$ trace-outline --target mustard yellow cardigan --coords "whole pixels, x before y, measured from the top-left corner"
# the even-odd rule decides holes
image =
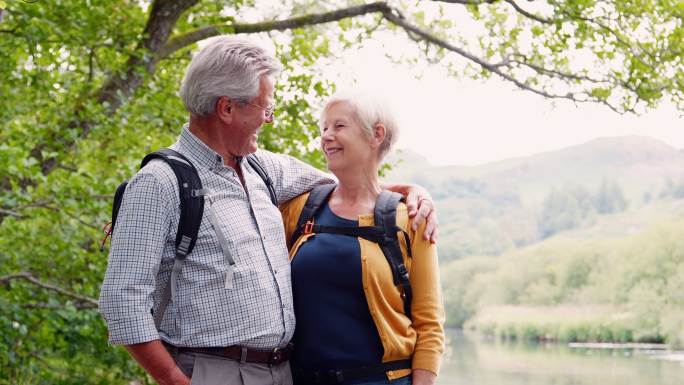
[[[408,233],[413,258],[408,258],[405,243],[400,239],[400,244],[409,276],[413,294],[411,307],[412,320],[403,313],[403,300],[398,289],[393,283],[391,268],[379,246],[375,243],[359,238],[362,264],[362,280],[365,296],[384,349],[383,362],[412,358],[412,368],[428,370],[438,375],[441,358],[444,350],[444,313],[439,276],[436,246],[423,239],[422,235],[425,228],[425,223],[421,224],[416,232],[411,230],[406,206],[402,202],[397,208],[397,225]],[[299,216],[308,196],[303,194],[282,205],[281,210],[288,242],[295,230]],[[299,248],[312,234],[302,235],[293,245],[288,245],[291,261]],[[388,379],[392,380],[411,374],[409,369],[387,372]],[[372,214],[359,216],[359,226],[372,226],[374,223]]]

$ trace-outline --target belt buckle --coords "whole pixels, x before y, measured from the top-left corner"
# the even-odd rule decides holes
[[[281,348],[277,347],[272,350],[271,355],[269,362],[269,364],[274,365],[275,365],[279,364],[282,357],[282,353]]]

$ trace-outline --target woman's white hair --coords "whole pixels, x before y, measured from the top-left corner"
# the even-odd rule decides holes
[[[345,91],[336,93],[326,101],[321,114],[319,125],[322,129],[329,109],[333,105],[339,103],[345,103],[353,109],[355,115],[350,118],[360,125],[364,132],[368,137],[372,137],[374,128],[377,124],[382,124],[385,128],[385,137],[379,148],[379,159],[381,162],[393,147],[399,136],[399,127],[389,106],[382,98],[376,96],[372,96],[367,92],[357,90]]]
[[[245,103],[257,97],[259,93],[260,78],[265,75],[274,76],[278,74],[282,68],[281,64],[269,53],[263,48],[248,39],[232,36],[220,36],[209,39],[206,45],[194,56],[187,70],[180,89],[180,95],[188,111],[192,114],[200,116],[206,116],[214,110],[218,98],[224,96]]]

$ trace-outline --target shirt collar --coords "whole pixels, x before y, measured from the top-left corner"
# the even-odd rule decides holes
[[[204,167],[209,169],[213,169],[223,164],[223,158],[206,144],[191,132],[187,123],[183,127],[182,131],[176,143],[175,149],[190,159],[196,167]]]

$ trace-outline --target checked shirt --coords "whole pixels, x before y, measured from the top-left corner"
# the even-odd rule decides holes
[[[175,296],[167,308],[159,331],[156,330],[151,310],[159,305],[162,290],[170,276],[174,260],[175,238],[180,213],[177,180],[171,168],[163,161],[153,160],[133,177],[126,188],[112,240],[108,265],[100,295],[100,308],[109,328],[109,341],[114,344],[132,344],[161,339],[176,346],[203,347],[239,345],[259,349],[269,349],[286,345],[291,339],[295,324],[288,257],[281,214],[272,203],[264,182],[245,160],[240,163],[245,181],[245,188],[234,169],[223,165],[222,158],[191,133],[186,126],[172,148],[186,156],[196,166],[205,191],[205,208],[196,246],[188,256],[178,279]],[[256,155],[273,181],[279,204],[311,189],[314,185],[332,182],[329,176],[291,157],[259,150]],[[213,211],[227,241],[227,249],[235,263],[232,269],[232,282],[227,284],[228,263],[208,215]]]

